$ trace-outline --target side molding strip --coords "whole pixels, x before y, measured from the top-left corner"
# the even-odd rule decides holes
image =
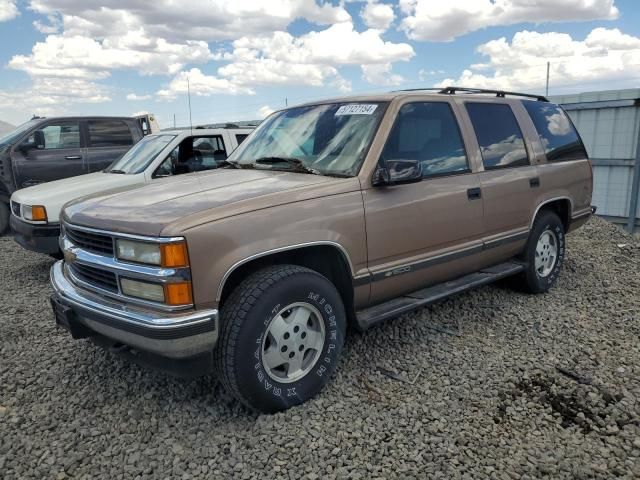
[[[505,245],[509,243],[520,241],[529,237],[529,231],[526,231],[487,242],[482,245],[472,247],[442,255],[425,259],[411,264],[402,265],[389,269],[374,273],[370,276],[373,282],[379,281],[395,276],[414,272],[419,270],[480,253],[480,252]]]

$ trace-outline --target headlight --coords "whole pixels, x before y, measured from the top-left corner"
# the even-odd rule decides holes
[[[189,265],[186,244],[185,242],[167,243],[162,244],[136,241],[121,239],[117,239],[117,258],[122,260],[171,268],[185,267]]]
[[[47,216],[45,207],[41,205],[32,205],[34,206],[26,205],[22,205],[22,213],[23,217],[27,220],[34,221],[47,221]]]
[[[160,265],[161,261],[160,244],[132,241],[119,239],[117,242],[117,258],[123,260],[154,265]]]

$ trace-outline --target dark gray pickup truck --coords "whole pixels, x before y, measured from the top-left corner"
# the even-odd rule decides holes
[[[35,118],[21,125],[0,139],[0,234],[7,229],[9,222],[9,200],[12,193],[19,189],[45,182],[98,171],[103,169],[121,156],[149,130],[139,117],[85,117],[67,117]]]

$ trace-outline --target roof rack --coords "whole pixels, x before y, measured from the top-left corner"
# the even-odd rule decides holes
[[[545,102],[549,101],[545,96],[506,91],[501,90],[497,90],[473,88],[457,87],[453,86],[449,86],[437,92],[443,94],[454,94],[457,92],[463,92],[471,94],[494,94],[498,97],[503,98],[507,95],[512,96],[517,96],[535,99],[539,101]]]

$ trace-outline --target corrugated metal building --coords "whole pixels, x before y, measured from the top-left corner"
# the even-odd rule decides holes
[[[591,92],[570,95],[552,96],[549,100],[562,104],[574,122],[585,144],[594,167],[594,191],[592,204],[598,207],[597,214],[624,226],[630,231],[640,231],[640,88],[623,90]]]

